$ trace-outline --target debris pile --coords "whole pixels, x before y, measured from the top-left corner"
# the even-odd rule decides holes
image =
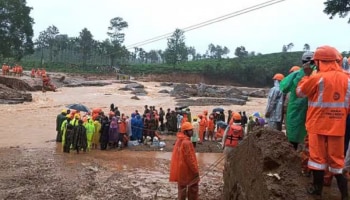
[[[306,194],[304,180],[300,173],[301,167],[301,162],[299,157],[287,140],[285,135],[281,132],[266,128],[261,128],[250,134],[228,157],[228,161],[225,165],[224,176],[224,199],[243,200],[282,200],[286,199],[291,200],[297,200],[308,199]]]

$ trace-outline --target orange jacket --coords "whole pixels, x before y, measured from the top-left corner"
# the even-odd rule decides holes
[[[178,160],[179,164],[178,169],[179,169],[178,184],[181,185],[186,185],[193,184],[197,182],[199,182],[199,175],[198,164],[195,153],[194,147],[189,137],[186,136],[183,140],[180,146],[179,151],[179,156]]]
[[[126,132],[127,134],[127,123],[125,121],[121,121],[119,124],[119,133],[125,134]]]
[[[169,181],[172,182],[177,182],[178,180],[179,174],[179,170],[178,166],[179,158],[180,147],[183,140],[186,136],[182,133],[180,132],[178,133],[177,134],[177,139],[172,152],[172,155],[170,163],[170,174]]]
[[[206,124],[206,120],[203,118],[201,118],[199,124],[200,125],[199,128],[199,132],[202,133],[205,131],[207,125]]]
[[[348,113],[350,94],[350,81],[347,75],[343,73],[339,65],[335,62],[324,62],[320,61],[319,72],[316,74],[309,76],[304,76],[298,84],[296,91],[297,96],[302,97],[308,97],[308,106],[306,122],[307,133],[334,136],[344,136],[345,131],[346,119]]]
[[[214,131],[215,128],[214,121],[213,119],[209,119],[208,122],[208,131]]]

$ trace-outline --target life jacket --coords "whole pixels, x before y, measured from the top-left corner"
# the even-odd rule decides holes
[[[243,129],[241,125],[238,125],[232,124],[229,129],[227,133],[226,139],[225,142],[225,146],[230,147],[236,147],[238,145],[239,139],[240,141],[243,137]]]

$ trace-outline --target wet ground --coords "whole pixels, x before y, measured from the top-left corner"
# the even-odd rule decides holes
[[[176,199],[177,185],[168,182],[169,164],[173,137],[166,137],[167,145],[163,150],[154,150],[147,146],[141,146],[120,151],[115,149],[106,151],[95,150],[77,155],[76,153],[66,154],[62,153],[61,145],[54,142],[56,136],[55,127],[56,117],[65,106],[72,103],[82,103],[91,108],[100,107],[107,112],[111,103],[116,104],[121,112],[128,115],[135,110],[143,111],[143,105],[154,105],[158,108],[174,108],[176,103],[173,98],[166,94],[157,93],[159,90],[172,88],[159,87],[159,83],[149,82],[145,83],[148,96],[139,96],[140,100],[129,99],[133,96],[129,91],[118,90],[125,84],[114,84],[102,87],[91,87],[61,88],[55,93],[49,92],[45,93],[33,92],[33,101],[15,105],[0,105],[0,120],[1,124],[0,135],[0,199],[129,199]],[[200,199],[216,200],[222,198],[223,180],[222,175],[223,167],[222,154],[217,142],[209,142],[203,145],[198,145],[197,152],[217,152],[215,153],[197,153],[197,158],[199,163],[201,179],[200,186]],[[222,106],[227,110],[253,112],[263,112],[266,104],[266,99],[258,99],[253,98],[244,106]],[[193,114],[198,114],[205,110],[211,110],[215,106],[192,106],[191,110]]]
[[[61,88],[55,93],[49,92],[45,93],[33,92],[33,101],[15,105],[0,105],[0,119],[2,126],[0,130],[0,199],[175,199],[177,195],[177,185],[168,181],[169,165],[171,154],[171,143],[175,138],[170,136],[164,151],[144,149],[133,151],[126,149],[121,151],[115,150],[104,151],[96,150],[78,155],[74,153],[66,154],[62,153],[61,145],[54,142],[56,136],[55,127],[56,117],[66,105],[78,102],[86,105],[91,108],[100,107],[107,113],[112,102],[124,113],[128,115],[136,109],[142,111],[144,105],[154,105],[158,108],[175,108],[175,101],[167,94],[161,94],[157,92],[167,87],[158,87],[159,83],[145,83],[148,96],[140,96],[140,100],[131,100],[132,94],[128,91],[117,90],[125,84],[116,84],[100,87]],[[221,199],[223,184],[222,173],[223,169],[222,154],[218,149],[218,153],[198,153],[197,156],[202,178],[200,184],[200,199]],[[236,110],[247,110],[256,111],[265,100],[251,101],[251,107],[233,106],[229,108]],[[200,114],[204,109],[210,110],[214,107],[191,107],[192,113]],[[217,148],[217,143],[213,142],[202,146],[202,152],[211,146]]]

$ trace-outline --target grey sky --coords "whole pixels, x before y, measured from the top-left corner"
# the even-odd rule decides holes
[[[103,40],[107,38],[106,32],[109,25],[109,20],[115,17],[122,17],[130,25],[125,31],[126,36],[124,45],[129,45],[171,32],[178,28],[183,28],[252,6],[267,1],[265,0],[179,0],[173,1],[163,0],[45,0],[27,0],[27,4],[33,8],[31,15],[35,20],[34,28],[35,38],[50,25],[58,26],[61,34],[67,34],[72,37],[78,36],[80,31],[85,27],[89,29],[96,40]],[[280,52],[284,44],[294,43],[293,51],[302,50],[305,43],[310,44],[312,51],[318,46],[326,44],[336,47],[340,51],[350,51],[349,36],[350,26],[345,19],[336,18],[332,20],[323,12],[325,0],[286,0],[286,1],[255,11],[185,33],[187,46],[194,46],[199,53],[204,54],[210,43],[217,45],[226,46],[231,50],[230,57],[232,57],[236,47],[242,45],[249,51],[267,53]],[[167,41],[166,39],[141,47],[147,50],[166,48]]]

